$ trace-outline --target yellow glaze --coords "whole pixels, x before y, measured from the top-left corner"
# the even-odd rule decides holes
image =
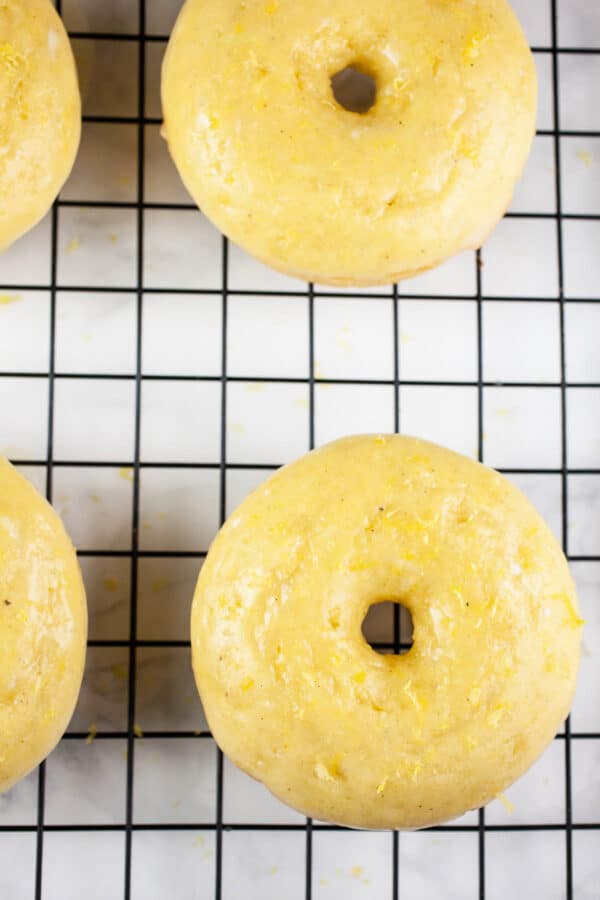
[[[533,60],[518,21],[504,0],[221,0],[188,0],[177,21],[164,63],[162,89],[166,139],[183,181],[199,206],[229,237],[276,269],[325,284],[362,285],[391,282],[434,266],[461,250],[480,246],[506,209],[529,152],[535,129],[537,83]],[[351,64],[377,80],[377,103],[365,114],[348,112],[334,100],[329,78]]]
[[[0,0],[0,252],[36,224],[48,211],[71,170],[79,144],[81,121],[80,99],[74,60],[64,27],[50,0]]]
[[[210,725],[221,748],[243,769],[262,782],[279,798],[313,817],[363,828],[418,828],[442,822],[488,802],[524,773],[549,743],[568,713],[575,686],[582,626],[575,591],[565,558],[547,526],[523,495],[501,475],[455,453],[415,439],[388,435],[346,438],[314,452],[278,472],[243,502],[216,538],[201,573],[191,614],[194,671]],[[370,605],[383,600],[400,602],[410,609],[414,624],[414,646],[406,655],[378,655],[364,640],[360,627]]]
[[[35,490],[6,460],[0,459],[0,793],[6,790],[35,767],[56,745],[67,726],[78,696],[84,665],[87,625],[86,601],[79,568],[74,550],[56,513]]]

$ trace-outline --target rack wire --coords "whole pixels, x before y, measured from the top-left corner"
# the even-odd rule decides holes
[[[47,371],[5,370],[0,359],[0,379],[44,380],[48,387],[46,450],[44,457],[16,457],[17,465],[43,470],[47,499],[56,500],[55,474],[65,468],[132,469],[130,546],[126,549],[80,546],[81,560],[108,557],[128,562],[130,573],[128,637],[90,639],[89,648],[122,648],[127,656],[127,708],[125,729],[102,729],[92,736],[97,741],[125,740],[127,750],[123,822],[104,824],[46,821],[46,764],[39,767],[35,823],[17,824],[0,820],[0,845],[5,834],[35,835],[35,878],[32,892],[18,895],[43,900],[50,896],[45,883],[47,835],[113,832],[124,835],[122,890],[115,897],[138,900],[144,896],[135,888],[132,863],[134,838],[137,833],[200,832],[214,834],[214,888],[200,896],[231,900],[224,886],[224,837],[231,832],[299,833],[304,836],[302,884],[295,882],[295,896],[318,900],[322,886],[315,876],[315,842],[320,834],[346,830],[320,822],[228,822],[224,810],[225,765],[221,753],[217,751],[214,775],[216,813],[205,822],[137,821],[135,813],[136,759],[141,740],[211,742],[208,729],[138,729],[136,713],[141,651],[159,648],[187,649],[190,641],[139,638],[140,562],[147,559],[198,560],[205,556],[206,546],[192,550],[149,548],[142,543],[141,481],[145,469],[206,470],[218,475],[218,520],[223,523],[228,509],[228,472],[270,472],[284,460],[272,458],[247,463],[229,458],[228,401],[232,386],[250,383],[299,385],[308,392],[306,450],[317,444],[316,391],[324,386],[378,386],[391,389],[394,430],[403,430],[403,388],[449,387],[474,389],[477,397],[477,457],[485,462],[485,406],[488,390],[498,387],[499,382],[485,377],[484,350],[485,250],[472,255],[475,291],[458,293],[416,292],[410,281],[376,297],[390,306],[393,326],[388,349],[393,356],[393,374],[391,378],[326,377],[318,373],[316,358],[316,305],[321,298],[342,298],[348,305],[371,296],[370,292],[321,290],[318,286],[232,288],[230,281],[230,248],[226,238],[221,241],[220,286],[200,289],[149,286],[145,282],[145,218],[150,210],[175,211],[194,210],[192,203],[151,202],[146,198],[147,127],[161,124],[159,118],[147,115],[147,49],[154,44],[164,46],[169,35],[147,33],[148,0],[140,0],[136,32],[71,31],[71,37],[78,42],[124,42],[138,49],[137,115],[84,115],[85,124],[130,124],[137,128],[137,178],[135,199],[118,201],[60,198],[50,217],[50,277],[48,283],[6,282],[0,259],[0,291],[48,292],[50,300],[49,353]],[[575,468],[569,465],[568,392],[600,389],[599,380],[569,382],[567,373],[566,310],[568,303],[596,304],[600,295],[575,296],[566,292],[563,223],[571,221],[600,221],[600,211],[585,213],[564,212],[561,145],[564,138],[600,138],[600,130],[561,129],[561,61],[570,56],[600,56],[600,47],[559,47],[558,0],[550,0],[551,45],[533,47],[536,58],[551,61],[552,125],[537,131],[553,143],[555,211],[508,212],[508,219],[549,220],[556,224],[556,256],[558,272],[558,293],[494,294],[493,301],[514,304],[539,301],[558,308],[560,343],[559,377],[542,382],[502,381],[503,387],[560,392],[560,458],[557,465],[500,467],[507,476],[553,475],[560,479],[561,507],[560,532],[565,551],[573,563],[600,563],[600,546],[596,553],[570,552],[569,515],[570,476],[575,475],[600,476],[600,465]],[[117,293],[135,298],[135,371],[131,373],[57,371],[58,293]],[[306,299],[308,376],[233,375],[228,365],[230,305],[232,297],[294,297]],[[62,458],[56,451],[56,385],[75,380],[125,382],[134,386],[133,457],[97,461],[94,457]],[[144,305],[152,295],[214,297],[220,304],[220,371],[207,375],[146,374],[143,364]],[[211,461],[171,462],[144,459],[142,448],[142,396],[148,384],[165,382],[182,386],[189,383],[213,384],[220,391],[219,457]],[[63,210],[80,207],[132,210],[136,224],[135,285],[61,283],[59,269],[59,228]],[[405,378],[402,374],[401,320],[406,303],[413,301],[463,301],[475,307],[477,351],[476,377],[467,379]],[[479,810],[476,820],[432,828],[434,835],[469,833],[477,838],[476,896],[481,900],[493,900],[486,864],[490,834],[557,832],[564,843],[564,882],[552,896],[566,900],[600,897],[600,878],[590,894],[577,892],[574,865],[574,834],[591,831],[600,850],[600,813],[590,821],[579,821],[573,813],[573,745],[600,739],[600,730],[575,731],[569,721],[556,739],[564,758],[564,821],[497,824],[486,820],[486,810]],[[405,898],[402,856],[403,834],[386,834],[390,900]],[[396,652],[407,645],[396,610],[389,637],[377,646]],[[90,741],[90,732],[79,729],[67,732],[65,743]],[[3,421],[1,439],[8,440],[9,422]],[[242,884],[236,897],[244,897]]]

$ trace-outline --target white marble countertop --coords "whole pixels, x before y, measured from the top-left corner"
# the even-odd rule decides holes
[[[528,775],[485,810],[483,833],[474,812],[443,830],[399,835],[328,830],[315,823],[310,845],[312,900],[600,900],[600,253],[600,61],[600,3],[596,0],[558,0],[558,57],[561,173],[561,220],[557,211],[551,0],[514,0],[534,48],[540,77],[539,135],[511,210],[482,252],[481,296],[477,298],[477,259],[470,253],[401,286],[397,301],[387,288],[357,294],[317,287],[311,301],[305,284],[272,272],[224,242],[202,215],[191,209],[159,134],[159,65],[179,0],[146,0],[145,126],[139,129],[139,42],[120,39],[139,30],[139,5],[131,0],[62,0],[62,10],[71,31],[109,33],[110,39],[76,38],[86,113],[81,153],[57,213],[55,292],[52,286],[52,216],[0,259],[0,447],[42,490],[46,488],[51,360],[53,367],[52,498],[79,549],[89,595],[91,640],[84,686],[68,736],[48,760],[41,806],[37,771],[0,800],[0,897],[4,900],[203,900],[214,897],[218,869],[222,900],[303,900],[308,897],[306,822],[225,761],[222,776],[192,680],[187,643],[189,606],[202,555],[219,525],[222,501],[228,513],[273,468],[308,450],[312,423],[317,445],[344,433],[402,429],[477,456],[481,440],[484,461],[507,472],[539,508],[570,554],[587,623],[580,681],[568,742],[562,734]],[[141,373],[139,511],[134,505],[137,339]],[[138,217],[138,140],[144,135],[143,213]],[[562,442],[562,379],[566,381],[566,454]],[[139,524],[139,559],[132,565],[133,517]],[[44,826],[42,852],[36,864],[38,822]],[[124,893],[129,850],[131,894]],[[134,684],[135,710],[129,713],[129,689]],[[131,598],[138,611],[132,636]],[[145,249],[138,274],[139,235]],[[127,772],[133,743],[133,780]]]

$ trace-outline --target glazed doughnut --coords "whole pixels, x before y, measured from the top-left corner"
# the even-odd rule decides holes
[[[69,41],[62,23],[50,0],[5,0],[0,5],[0,252],[35,225],[48,211],[71,171],[79,144],[81,124],[80,99],[75,65]]]
[[[199,207],[226,235],[272,267],[304,279],[336,285],[369,285],[396,281],[432,267],[464,249],[480,246],[507,208],[528,155],[535,130],[537,83],[533,59],[516,17],[505,0],[254,0],[188,0],[175,26],[164,63],[162,88],[165,136],[184,183]],[[354,104],[342,96],[353,71],[366,89]]]
[[[454,818],[489,801],[526,771],[550,742],[569,711],[575,687],[582,623],[567,562],[551,532],[524,496],[500,474],[455,453],[415,439],[392,435],[347,438],[311,453],[275,474],[241,504],[217,537],[202,568],[192,609],[192,644],[195,675],[210,726],[217,742],[239,767],[265,784],[277,797],[312,817],[361,828],[420,828]],[[381,655],[362,637],[361,626],[371,605],[390,600],[408,607],[414,623],[414,646],[404,655]]]
[[[0,794],[33,769],[54,748],[68,725],[79,693],[85,657],[87,622],[86,600],[76,555],[58,517],[49,505],[21,475],[4,460],[0,458],[0,648]]]

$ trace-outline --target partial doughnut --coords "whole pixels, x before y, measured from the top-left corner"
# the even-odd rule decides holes
[[[75,64],[69,40],[61,20],[50,0],[4,0],[0,5],[0,252],[32,228],[47,213],[71,171],[79,145],[81,126],[81,105]]]
[[[175,26],[164,63],[162,88],[165,136],[184,183],[198,206],[227,236],[272,267],[307,280],[336,285],[369,285],[394,282],[430,268],[465,249],[480,247],[507,208],[527,158],[535,131],[537,83],[533,58],[518,21],[506,0],[244,0],[187,0]]]
[[[56,513],[28,482],[5,460],[0,461],[0,795],[38,765],[58,743],[70,720],[78,697],[84,668],[87,628],[86,599],[75,552]]]

